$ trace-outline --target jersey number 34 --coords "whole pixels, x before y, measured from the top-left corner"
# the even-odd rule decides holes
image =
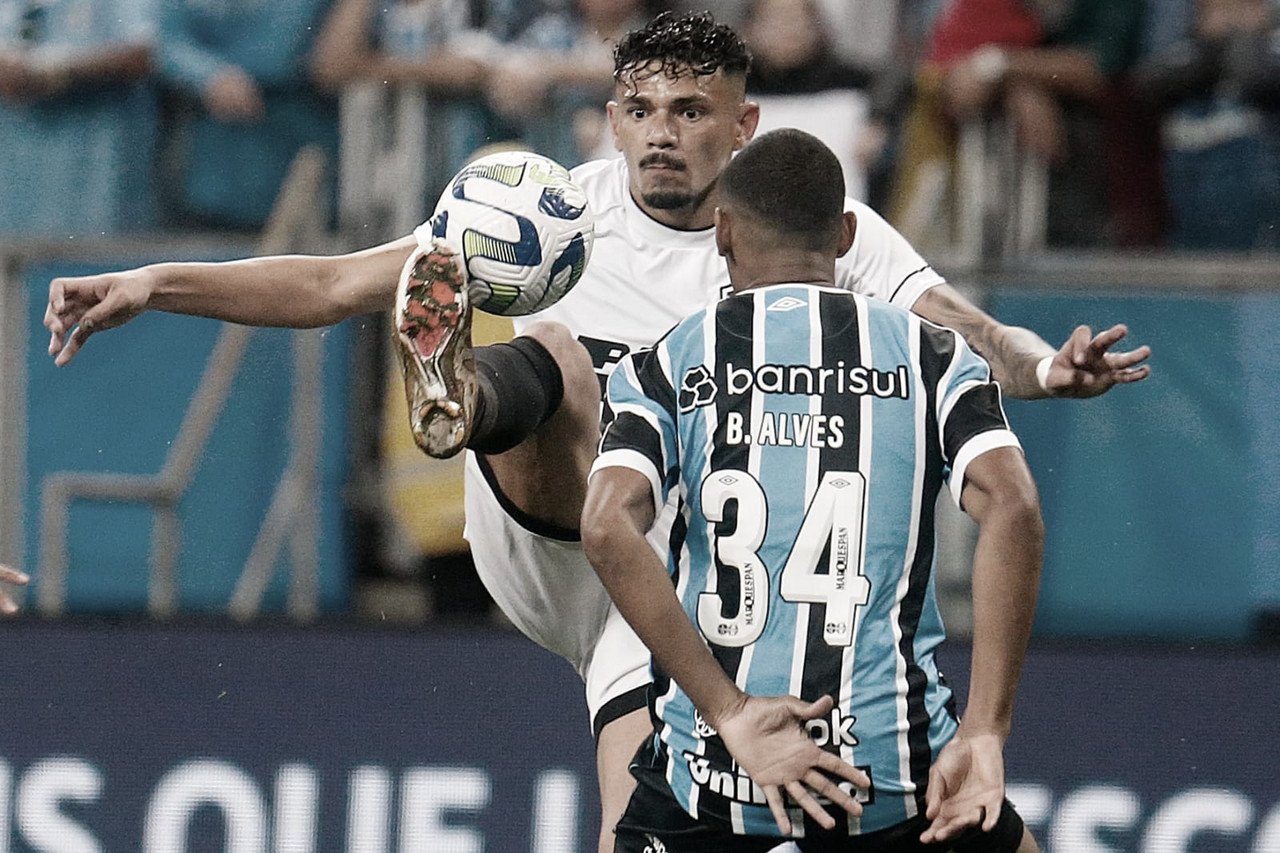
[[[779,594],[784,601],[825,605],[823,638],[831,646],[848,646],[853,643],[858,607],[869,601],[870,583],[862,572],[865,543],[864,522],[866,480],[859,472],[827,471],[814,494],[781,573]],[[699,628],[710,641],[723,646],[742,647],[758,641],[764,629],[770,600],[770,576],[758,554],[765,535],[768,518],[768,502],[760,483],[745,471],[723,470],[709,473],[703,481],[700,495],[703,514],[711,523],[723,522],[730,501],[737,501],[737,522],[731,534],[714,537],[715,557],[708,583],[712,591],[700,593],[697,612]],[[738,605],[735,616],[725,617],[719,573],[728,570],[737,572]],[[818,572],[824,552],[827,556],[824,572]]]

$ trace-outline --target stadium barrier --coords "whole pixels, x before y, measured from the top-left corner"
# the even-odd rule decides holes
[[[583,853],[594,849],[597,810],[592,741],[578,678],[565,663],[513,633],[450,631],[395,632],[357,627],[25,620],[0,624],[5,653],[5,725],[0,728],[0,852],[95,853],[101,851],[275,853]],[[1280,654],[1220,647],[1039,644],[1028,657],[1007,757],[1010,795],[1049,853],[1275,853],[1280,850],[1280,782],[1274,770],[1280,751],[1274,733]],[[941,666],[957,689],[967,685],[967,647],[944,647]]]
[[[167,617],[181,609],[224,610],[243,618],[285,605],[300,620],[346,605],[346,579],[340,485],[345,481],[345,329],[284,332],[159,315],[135,323],[128,336],[93,339],[92,353],[64,372],[52,368],[41,323],[49,279],[180,258],[211,260],[248,255],[223,241],[200,249],[186,241],[118,241],[16,244],[5,250],[0,295],[0,389],[8,403],[0,413],[0,449],[5,452],[0,486],[0,560],[34,569],[34,596],[41,612],[145,610]],[[324,156],[314,149],[299,153],[260,243],[258,254],[325,251]],[[201,567],[200,549],[217,551],[246,539],[246,551],[220,553],[213,572]],[[150,562],[149,577],[138,585],[136,565]],[[69,578],[73,554],[81,576]],[[293,355],[283,365],[278,351]]]

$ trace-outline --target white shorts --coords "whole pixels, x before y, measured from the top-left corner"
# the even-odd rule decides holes
[[[497,604],[520,631],[545,648],[567,659],[585,682],[587,704],[595,734],[608,722],[645,705],[644,689],[651,680],[649,651],[620,616],[588,561],[576,531],[566,531],[527,517],[488,482],[474,453],[467,450],[464,486],[465,533],[479,577]]]

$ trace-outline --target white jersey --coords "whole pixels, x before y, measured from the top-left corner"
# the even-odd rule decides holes
[[[714,227],[691,231],[674,229],[657,222],[640,208],[630,194],[625,159],[591,161],[572,170],[573,179],[583,188],[596,220],[595,241],[591,259],[580,281],[560,302],[537,314],[514,320],[518,335],[534,320],[552,320],[566,325],[591,353],[597,372],[605,379],[619,360],[629,352],[649,347],[680,321],[731,293],[726,263],[716,250]],[[846,209],[855,212],[858,224],[852,249],[837,261],[837,287],[889,301],[909,310],[924,291],[944,281],[897,231],[866,204],[846,198]]]
[[[572,531],[555,530],[523,514],[501,494],[473,453],[468,453],[465,484],[466,537],[479,575],[502,610],[525,635],[568,660],[585,679],[590,716],[597,727],[624,712],[644,707],[642,688],[649,682],[649,653],[612,606]],[[680,321],[730,294],[727,266],[716,250],[714,228],[686,232],[662,225],[641,210],[629,193],[626,162],[620,158],[586,163],[571,172],[585,192],[597,222],[592,256],[578,284],[560,302],[537,314],[514,319],[517,334],[537,319],[564,323],[590,353],[603,387],[614,367],[627,353],[650,347]],[[837,262],[837,286],[910,308],[924,291],[944,281],[898,233],[867,205],[848,199],[845,206],[858,216],[854,247]],[[667,506],[649,539],[662,554],[674,508]],[[430,241],[429,224],[418,229],[419,240]]]

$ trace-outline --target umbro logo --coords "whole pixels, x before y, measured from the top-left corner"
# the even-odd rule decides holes
[[[679,397],[679,408],[682,413],[687,413],[692,411],[696,408],[708,405],[714,400],[718,389],[714,379],[705,366],[699,365],[686,371],[682,379]]]
[[[791,296],[786,296],[779,299],[767,307],[767,311],[779,311],[784,312],[807,306],[808,303],[804,300]]]

